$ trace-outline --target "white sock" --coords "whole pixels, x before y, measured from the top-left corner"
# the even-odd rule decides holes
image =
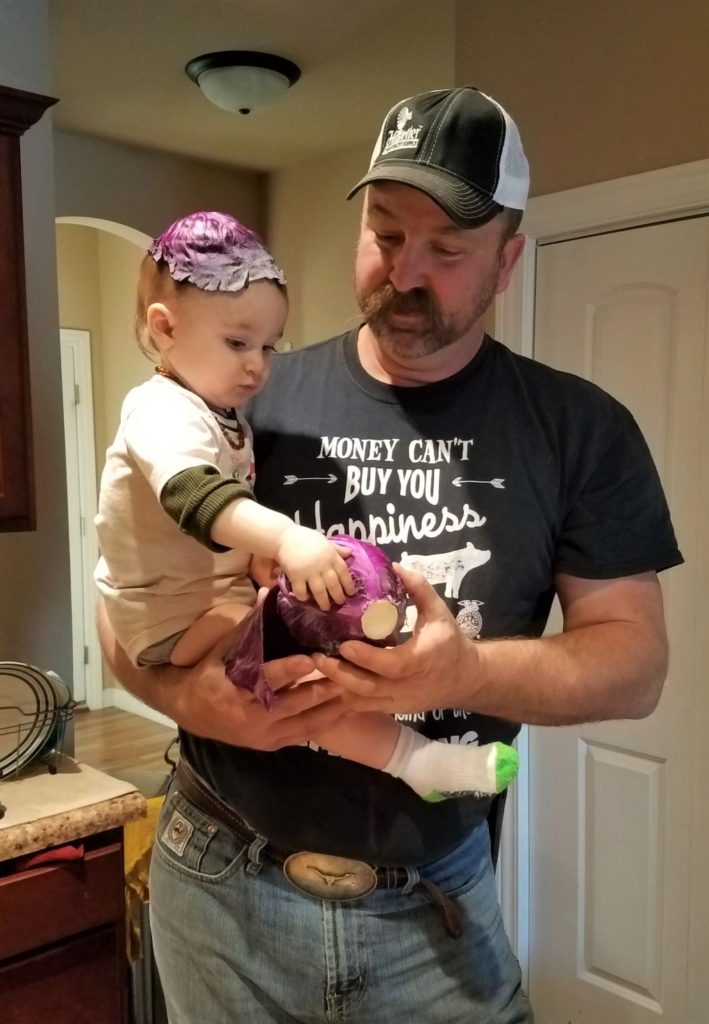
[[[501,743],[492,743],[482,746],[451,744],[429,739],[406,726],[401,726],[399,737],[391,759],[383,770],[405,782],[424,799],[435,801],[450,796],[473,793],[494,794],[506,788],[518,772],[518,756],[514,749]]]

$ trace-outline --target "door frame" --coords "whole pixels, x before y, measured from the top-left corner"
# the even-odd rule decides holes
[[[76,405],[77,413],[79,474],[76,480],[67,479],[67,489],[73,489],[77,504],[83,513],[83,529],[79,530],[79,541],[82,552],[82,565],[80,575],[80,587],[72,585],[71,599],[72,607],[72,633],[74,645],[79,644],[80,650],[73,653],[73,665],[83,668],[83,700],[92,711],[103,707],[102,655],[95,626],[95,589],[93,571],[98,559],[98,546],[93,522],[97,512],[97,496],[90,331],[60,327],[60,343],[72,344],[76,357],[76,384],[79,388],[80,400]],[[84,628],[83,643],[74,630],[77,606],[80,610]],[[74,569],[72,565],[72,584],[75,578]]]
[[[527,242],[518,267],[507,290],[496,298],[494,310],[495,336],[516,352],[533,358],[536,273],[536,255],[539,246],[551,242],[640,226],[709,212],[709,160],[702,160],[533,198],[529,201],[522,225]],[[520,775],[508,795],[497,873],[497,882],[505,928],[522,967],[524,984],[527,988],[531,936],[529,886],[530,864],[529,740],[527,727],[523,727],[518,742],[521,758]]]

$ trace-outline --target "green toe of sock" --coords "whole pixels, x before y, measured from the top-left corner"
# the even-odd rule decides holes
[[[500,792],[506,788],[517,775],[519,767],[519,755],[515,749],[505,744],[499,742],[495,744],[496,751],[495,774],[497,791]]]
[[[444,795],[437,791],[433,791],[426,795],[423,799],[428,802],[440,802],[446,799]]]

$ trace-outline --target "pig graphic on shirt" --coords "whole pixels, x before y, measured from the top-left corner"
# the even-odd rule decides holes
[[[462,581],[469,571],[486,563],[490,559],[491,551],[477,549],[472,542],[468,542],[464,548],[430,555],[403,552],[400,559],[401,566],[421,573],[427,581],[433,585],[445,583],[444,597],[457,599]]]

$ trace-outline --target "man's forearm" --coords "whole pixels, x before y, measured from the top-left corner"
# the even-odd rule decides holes
[[[481,713],[531,724],[556,725],[624,718],[643,718],[653,711],[659,699],[667,669],[667,649],[664,633],[654,635],[636,623],[614,622],[590,625],[556,636],[537,639],[492,640],[474,644],[469,654],[468,678],[476,680],[464,706]]]
[[[341,644],[339,658],[313,654],[314,665],[343,689],[352,710],[405,714],[441,708],[465,709],[518,722],[545,725],[563,725],[592,720],[640,718],[650,714],[658,702],[667,669],[667,644],[660,586],[654,572],[607,580],[587,580],[559,574],[555,580],[565,629],[558,637],[476,640],[465,637],[443,601],[422,575],[398,566],[398,571],[418,611],[413,637],[397,647],[381,649],[354,640]]]

